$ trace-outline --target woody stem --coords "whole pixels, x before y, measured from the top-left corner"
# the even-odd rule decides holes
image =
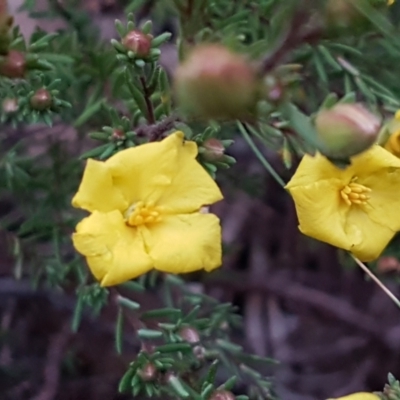
[[[389,297],[400,309],[400,302],[398,298],[377,278],[369,269],[366,265],[353,255],[351,254],[352,257],[361,269],[389,296]]]

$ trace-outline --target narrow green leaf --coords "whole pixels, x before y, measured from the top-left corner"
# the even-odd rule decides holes
[[[77,302],[76,303],[72,320],[71,328],[72,332],[76,333],[78,330],[82,317],[83,310],[84,306],[84,299],[82,294],[78,294]]]
[[[124,307],[128,308],[132,310],[136,310],[140,308],[140,304],[127,298],[120,295],[119,295],[117,299],[118,304]]]
[[[84,159],[97,157],[105,151],[110,145],[109,144],[106,144],[99,146],[84,153],[79,157],[80,159]]]
[[[137,331],[139,337],[145,339],[154,339],[161,338],[163,335],[163,333],[159,331],[148,329],[141,329]]]
[[[72,125],[76,128],[81,126],[85,123],[98,112],[99,112],[101,108],[104,101],[105,100],[101,99],[96,102],[85,109],[81,115],[76,119],[74,124]]]
[[[182,313],[183,312],[179,309],[173,308],[161,308],[163,309],[158,309],[152,310],[145,312],[142,314],[142,318],[150,318],[169,317],[177,318],[181,317]]]
[[[152,47],[158,47],[165,42],[166,42],[171,38],[172,34],[168,32],[165,32],[160,35],[156,37],[152,40]]]
[[[119,393],[124,393],[131,389],[132,385],[131,384],[132,379],[135,373],[135,371],[133,368],[129,368],[128,370],[121,379],[119,383],[118,389]]]
[[[168,380],[168,382],[177,395],[182,397],[185,398],[189,397],[190,394],[186,390],[183,386],[179,379],[175,376],[170,376]]]
[[[318,141],[317,134],[313,125],[309,117],[302,113],[294,104],[290,103],[284,103],[280,106],[280,110],[283,116],[288,119],[292,127],[298,134],[302,138],[311,145],[316,148],[319,148],[320,145]]]
[[[207,382],[211,384],[215,384],[214,383],[216,375],[219,365],[220,361],[218,360],[214,360],[209,369],[205,378],[205,382]]]
[[[192,346],[188,343],[170,343],[172,344],[167,344],[159,346],[156,349],[157,352],[164,353],[184,352],[188,352],[192,351]],[[162,333],[157,331],[156,331],[158,333]]]
[[[123,333],[123,311],[122,307],[119,307],[117,317],[115,331],[115,344],[117,353],[120,354],[122,353]]]

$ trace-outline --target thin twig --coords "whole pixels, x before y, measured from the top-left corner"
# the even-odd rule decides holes
[[[361,269],[379,286],[400,309],[400,302],[398,298],[377,278],[367,266],[356,257],[350,253],[352,257]]]
[[[238,126],[244,138],[249,145],[252,150],[261,163],[268,171],[277,182],[280,186],[285,187],[285,183],[282,179],[276,172],[269,162],[268,162],[264,156],[259,150],[255,144],[250,136],[246,127],[243,123],[239,122],[238,121]]]

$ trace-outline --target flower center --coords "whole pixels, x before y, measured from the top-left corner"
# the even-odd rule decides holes
[[[371,191],[371,189],[365,186],[352,181],[347,185],[340,191],[340,195],[347,205],[351,206],[353,204],[361,205],[362,204],[366,204],[370,198],[369,194]]]
[[[152,203],[145,204],[144,202],[139,202],[134,204],[127,210],[125,214],[126,220],[127,225],[132,226],[136,226],[144,224],[149,224],[161,221],[162,217],[161,216],[162,207],[156,206]]]

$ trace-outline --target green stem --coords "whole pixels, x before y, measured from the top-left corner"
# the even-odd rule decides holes
[[[400,308],[400,302],[398,298],[378,279],[366,265],[353,255],[350,252],[350,254],[355,261],[362,270],[380,287],[389,297],[396,305],[396,306]]]
[[[250,136],[246,128],[243,123],[239,122],[238,121],[238,126],[244,138],[254,153],[261,163],[267,170],[272,176],[280,186],[285,187],[285,183],[282,179],[277,173],[261,152],[259,150]]]

